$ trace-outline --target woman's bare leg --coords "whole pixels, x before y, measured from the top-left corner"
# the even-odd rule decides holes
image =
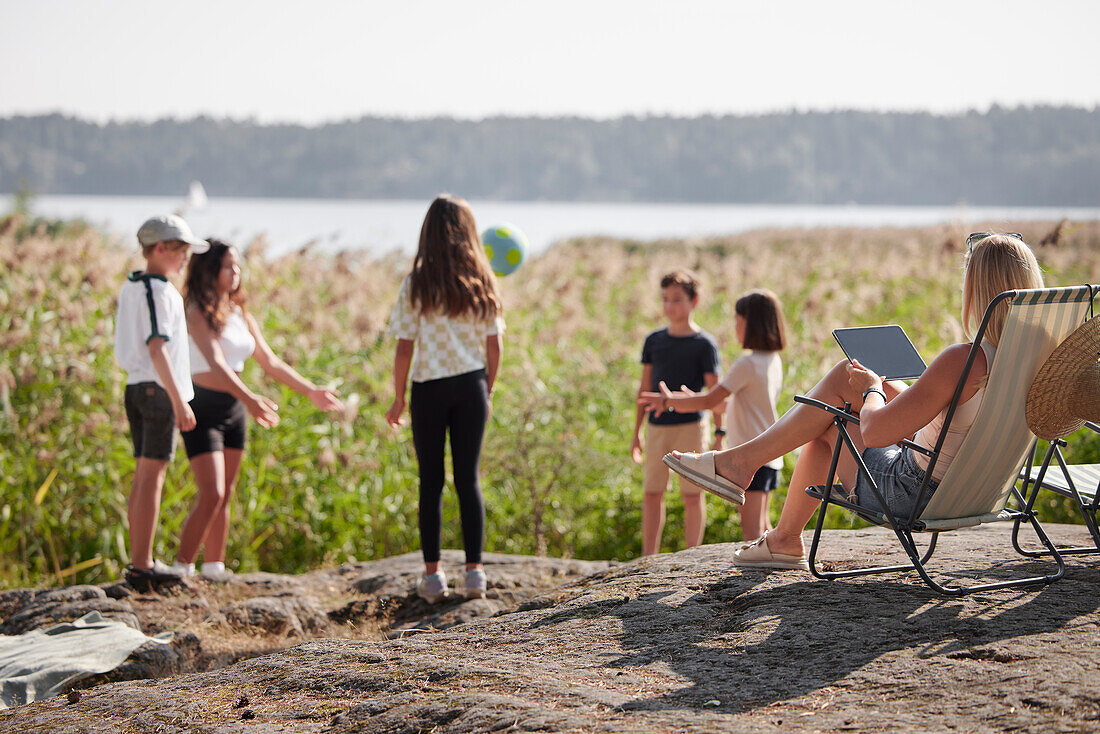
[[[805,493],[807,486],[822,485],[826,482],[835,442],[839,437],[836,427],[832,427],[818,438],[804,445],[795,466],[780,519],[775,528],[767,536],[768,547],[774,553],[790,555],[802,555],[804,551],[802,532],[821,502]],[[857,471],[856,461],[847,449],[842,449],[837,468],[837,478],[848,491],[854,488]],[[848,433],[859,452],[865,447],[857,430]]]
[[[822,436],[832,428],[832,418],[830,414],[812,406],[797,403],[772,426],[755,438],[743,444],[715,453],[715,466],[718,474],[742,487],[747,486],[755,473],[761,466]],[[846,366],[847,360],[836,364],[806,396],[833,405],[842,405],[848,401],[856,411],[862,407],[862,396],[850,386]]]

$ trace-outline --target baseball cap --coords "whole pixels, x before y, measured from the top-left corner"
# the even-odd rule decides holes
[[[174,215],[164,215],[150,218],[143,223],[139,229],[137,235],[140,244],[144,246],[154,245],[158,242],[176,240],[188,243],[192,252],[200,255],[209,249],[209,244],[205,241],[196,237],[188,225],[181,217]]]

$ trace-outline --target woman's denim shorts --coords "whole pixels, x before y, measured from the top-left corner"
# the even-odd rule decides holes
[[[866,448],[862,454],[862,458],[890,511],[895,517],[908,518],[912,511],[925,476],[924,471],[916,463],[910,449],[892,446],[881,448]],[[865,476],[860,472],[856,483],[855,494],[856,504],[871,511],[886,514],[886,510],[882,508]],[[933,494],[929,491],[922,504],[921,512]],[[930,481],[930,486],[933,492],[939,483]]]

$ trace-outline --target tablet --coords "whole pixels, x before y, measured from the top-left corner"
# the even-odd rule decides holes
[[[901,326],[895,325],[835,329],[833,335],[849,360],[856,360],[885,379],[913,379],[919,377],[927,367]]]

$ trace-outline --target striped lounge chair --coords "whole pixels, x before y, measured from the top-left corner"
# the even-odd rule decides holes
[[[1071,465],[1067,464],[1061,450],[1068,444],[1062,438],[1051,441],[1042,464],[1037,466],[1025,465],[1020,477],[1023,483],[1022,490],[1027,499],[1026,508],[1030,509],[1034,504],[1041,489],[1049,490],[1074,501],[1093,540],[1093,546],[1059,547],[1058,552],[1063,555],[1100,553],[1100,533],[1097,516],[1100,511],[1100,464],[1085,464]],[[1023,555],[1033,557],[1049,555],[1048,551],[1023,548],[1019,542],[1018,535],[1020,525],[1018,520],[1014,527],[1013,542],[1016,549]],[[1100,426],[1090,421],[1085,423],[1085,427],[1100,434]],[[1051,467],[1052,459],[1056,459],[1057,468]]]
[[[975,336],[974,343],[948,410],[942,431],[932,451],[908,442],[903,443],[929,457],[929,467],[913,512],[908,518],[867,511],[845,500],[843,490],[834,483],[836,465],[842,450],[850,451],[883,507],[887,506],[849,436],[849,424],[858,424],[858,414],[852,414],[849,404],[839,408],[799,395],[795,400],[827,410],[840,431],[826,485],[807,487],[807,493],[822,500],[809,554],[811,572],[819,578],[832,579],[878,573],[916,570],[925,583],[938,593],[955,596],[981,590],[1051,583],[1064,574],[1064,560],[1044,531],[1033,510],[1016,488],[1017,479],[1036,442],[1025,421],[1025,400],[1036,372],[1059,343],[1081,324],[1100,286],[1085,286],[1012,291],[1000,294],[989,306]],[[995,521],[1028,522],[1056,565],[1051,574],[967,585],[933,580],[926,566],[934,553],[938,533]],[[911,561],[907,564],[826,571],[815,562],[828,504],[842,506],[872,523],[892,528]],[[995,305],[1008,301],[1009,309],[978,414],[959,451],[922,511],[923,501],[932,490],[927,486],[975,357]],[[922,554],[912,534],[919,532],[932,533],[927,549]],[[1011,496],[1020,510],[1006,507]]]

